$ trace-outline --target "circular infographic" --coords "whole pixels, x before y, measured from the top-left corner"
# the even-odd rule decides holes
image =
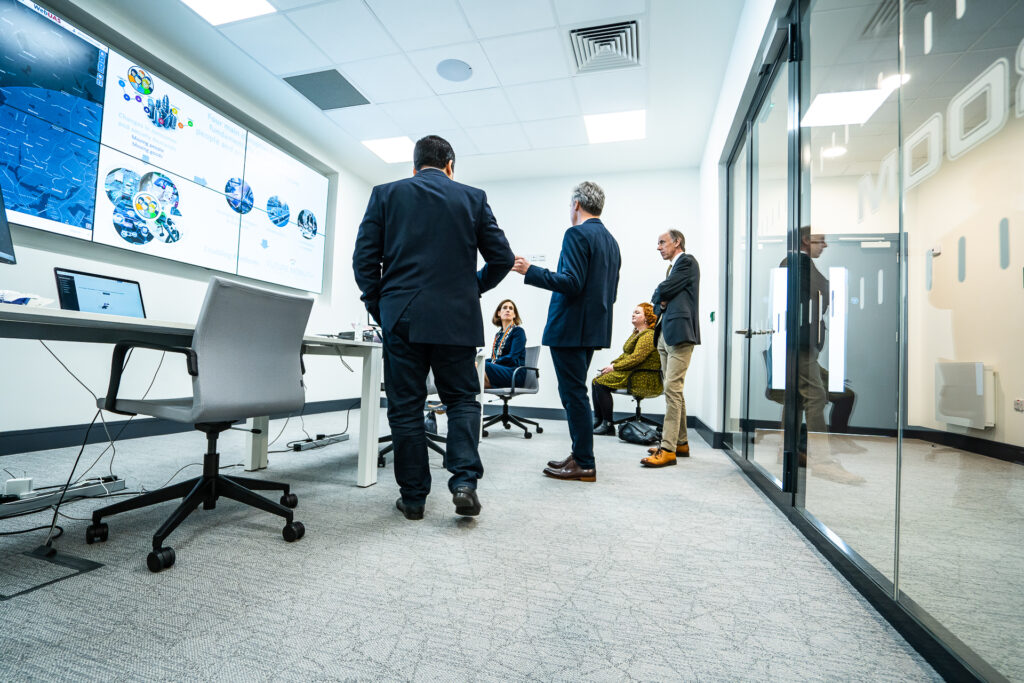
[[[297,219],[297,223],[303,237],[307,239],[312,239],[317,233],[317,224],[315,216],[311,211],[303,209],[299,213]]]
[[[141,219],[148,221],[155,220],[161,213],[157,199],[147,192],[138,192],[133,199],[133,205],[134,209]]]
[[[153,79],[151,75],[143,69],[137,66],[133,66],[128,69],[127,79],[135,91],[143,95],[148,95],[152,93],[154,89]]]
[[[238,213],[243,214],[249,213],[252,209],[254,204],[254,199],[251,187],[240,178],[230,178],[225,185],[226,200],[231,208]]]
[[[177,209],[179,201],[179,194],[176,186],[170,177],[158,172],[150,172],[142,176],[139,186],[140,191],[147,192],[153,195],[166,213],[172,213],[172,209]]]
[[[268,198],[266,207],[269,219],[272,223],[279,227],[285,227],[290,217],[290,210],[288,204],[275,195]]]
[[[105,193],[114,206],[112,222],[120,237],[131,244],[143,245],[155,240],[167,243],[177,242],[182,237],[176,221],[182,216],[178,208],[179,198],[178,189],[169,177],[159,172],[149,172],[142,176],[130,169],[116,168],[107,173],[104,182]]]

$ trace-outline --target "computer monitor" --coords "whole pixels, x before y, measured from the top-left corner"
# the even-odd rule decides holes
[[[139,282],[59,268],[54,269],[61,310],[68,310],[145,318],[145,312]]]
[[[6,215],[3,198],[2,189],[0,189],[0,263],[12,264],[16,264],[12,240]]]

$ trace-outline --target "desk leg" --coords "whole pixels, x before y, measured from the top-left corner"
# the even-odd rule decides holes
[[[357,472],[357,485],[364,488],[373,485],[377,482],[377,461],[379,430],[380,395],[382,368],[382,348],[374,345],[363,359],[362,386],[360,416],[359,446]]]
[[[252,471],[266,468],[268,464],[269,417],[265,416],[250,419],[247,423],[246,429],[259,429],[261,434],[254,434],[250,432],[246,437],[248,448],[250,452],[250,462],[247,471]]]
[[[484,413],[483,409],[486,396],[484,389],[485,364],[486,356],[482,353],[477,356],[477,369],[480,392],[478,398],[481,408],[481,412],[480,427],[478,435],[478,444],[482,439],[483,426],[484,418]]]

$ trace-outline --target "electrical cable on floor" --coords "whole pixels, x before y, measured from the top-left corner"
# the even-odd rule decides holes
[[[54,512],[47,536],[44,546],[50,548],[55,537],[53,535],[60,507],[63,502],[69,486],[86,445],[92,428],[102,411],[98,409],[87,429],[81,446],[74,462],[73,466],[56,505],[54,507]]]
[[[27,533],[44,529],[49,529],[52,525],[43,525],[27,529],[7,532],[0,532],[0,536],[10,536]],[[64,528],[58,525],[53,527],[59,532],[52,536],[50,540],[54,540],[62,536],[64,532]]]

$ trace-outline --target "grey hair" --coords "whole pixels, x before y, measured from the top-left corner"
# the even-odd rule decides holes
[[[595,183],[589,181],[585,181],[574,187],[571,202],[579,202],[580,208],[593,216],[598,216],[602,213],[605,200],[605,195],[603,190]]]
[[[685,237],[681,231],[675,229],[671,229],[667,231],[668,236],[669,234],[670,239],[678,243],[681,249],[681,250],[685,252]]]

